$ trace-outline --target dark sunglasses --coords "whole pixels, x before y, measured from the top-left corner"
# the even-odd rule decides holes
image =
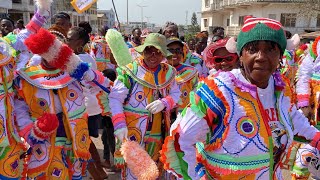
[[[144,53],[151,56],[152,55],[156,55],[161,54],[161,51],[155,48],[147,47],[144,49]]]
[[[215,64],[219,64],[223,62],[223,61],[229,63],[231,63],[237,60],[238,58],[237,54],[228,54],[230,55],[222,56],[214,56],[212,59]]]
[[[169,51],[173,54],[183,54],[183,52],[180,48],[172,49],[169,48],[168,51]]]

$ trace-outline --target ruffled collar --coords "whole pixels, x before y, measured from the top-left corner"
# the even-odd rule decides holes
[[[250,82],[245,82],[240,79],[240,78],[235,76],[232,72],[228,72],[228,74],[230,78],[235,85],[236,87],[240,88],[242,92],[247,92],[251,94],[252,96],[256,98],[257,94],[257,89],[259,88],[255,85],[248,83]],[[279,71],[276,71],[272,76],[274,81],[275,89],[275,93],[278,92],[282,91],[284,89],[285,85],[284,81],[282,79]],[[242,76],[241,72],[240,72],[239,76]],[[237,69],[238,70],[240,71],[241,70]]]

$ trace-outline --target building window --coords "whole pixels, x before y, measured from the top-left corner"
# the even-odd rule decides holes
[[[227,19],[227,26],[230,26],[230,19]]]
[[[208,27],[208,19],[204,19],[204,27]]]
[[[296,15],[298,14],[292,13],[283,13],[281,14],[281,18],[280,20],[281,24],[285,27],[295,27],[296,23]]]
[[[13,0],[12,3],[17,3],[21,4],[22,2],[22,0]]]
[[[276,14],[270,14],[267,16],[271,19],[277,20],[276,19]]]
[[[205,7],[210,7],[210,0],[205,0]]]
[[[318,14],[317,17],[317,22],[316,27],[320,27],[320,14]]]
[[[238,22],[239,26],[243,26],[244,24],[244,20],[246,16],[239,16],[239,21]]]

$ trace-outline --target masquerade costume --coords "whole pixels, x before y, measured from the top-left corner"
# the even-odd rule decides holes
[[[297,92],[297,108],[311,107],[311,114],[310,123],[314,125],[319,129],[319,117],[318,113],[319,107],[319,87],[318,83],[319,65],[319,60],[318,56],[319,50],[319,38],[317,38],[315,42],[310,45],[309,49],[306,47],[299,47],[302,51],[300,54],[297,50],[301,57],[296,57],[301,59],[301,63],[299,66],[297,74],[296,92]],[[290,170],[294,179],[297,178],[303,178],[307,179],[309,177],[310,173],[308,169],[309,163],[311,161],[307,161],[307,159],[314,158],[319,156],[319,152],[313,147],[307,144],[302,144],[296,143],[292,145],[290,154],[288,154],[284,163],[286,168]]]
[[[31,67],[24,68],[18,71],[18,76],[16,83],[18,94],[15,100],[17,123],[19,130],[19,134],[31,145],[27,174],[29,178],[42,179],[80,179],[85,175],[87,163],[90,158],[89,147],[91,141],[88,134],[87,115],[82,87],[77,80],[83,79],[95,81],[101,84],[108,85],[108,80],[103,77],[99,72],[94,72],[90,69],[88,64],[80,61],[79,57],[75,55],[69,47],[57,40],[55,36],[42,28],[36,35],[31,36],[26,40],[26,44],[32,53],[37,54],[47,61],[42,60],[40,65]],[[49,64],[49,69],[45,62]]]
[[[220,72],[215,76],[211,75],[206,79],[200,82],[196,92],[190,96],[190,105],[185,109],[172,126],[170,136],[166,138],[161,154],[161,159],[166,170],[176,173],[179,178],[188,179],[198,179],[202,177],[208,179],[231,179],[235,177],[246,179],[282,179],[282,174],[279,165],[286,149],[291,145],[294,135],[298,134],[313,142],[318,142],[319,131],[309,124],[307,119],[297,110],[291,99],[291,92],[289,88],[284,82],[278,72],[271,75],[267,88],[261,89],[247,81],[239,69],[235,69],[230,72]],[[277,43],[284,50],[286,46],[286,40],[280,23],[271,19],[261,18],[248,18],[245,23],[237,39],[237,49],[239,53],[248,42],[263,40],[269,40]]]
[[[111,69],[115,69],[115,67],[110,61],[110,54],[111,52],[109,47],[103,36],[96,36],[93,41],[91,45],[91,52],[90,54],[94,57],[95,57],[97,65],[97,69],[102,72],[103,70],[111,68]]]
[[[169,131],[170,125],[170,111],[176,104],[180,97],[180,93],[175,78],[176,71],[173,67],[165,63],[161,63],[154,69],[148,68],[143,61],[143,56],[140,59],[118,69],[118,76],[109,95],[110,107],[112,115],[112,120],[114,125],[115,133],[124,128],[128,128],[128,138],[129,140],[138,142],[148,153],[155,162],[159,163],[159,151],[163,142],[164,138]],[[165,46],[165,37],[155,33],[148,36],[144,45],[137,47],[138,52],[143,52],[145,47],[150,46],[156,47],[160,51],[166,56],[169,55]],[[115,165],[123,168],[122,175],[122,179],[136,179],[131,170],[125,167],[124,161],[119,151],[115,153]],[[146,110],[146,106],[160,100],[165,105],[165,109],[157,113],[153,114]],[[157,167],[161,167],[160,163]]]
[[[14,101],[14,94],[13,81],[15,77],[14,72],[17,68],[15,60],[16,52],[19,51],[20,52],[28,50],[24,44],[25,39],[30,35],[36,33],[39,29],[46,21],[46,17],[39,12],[45,8],[38,5],[38,10],[33,17],[29,23],[27,24],[26,29],[22,30],[18,35],[9,37],[0,38],[0,85],[0,138],[0,179],[20,179],[25,173],[23,165],[23,161],[20,157],[26,149],[26,147],[23,143],[18,133],[15,120],[14,114],[15,110]]]

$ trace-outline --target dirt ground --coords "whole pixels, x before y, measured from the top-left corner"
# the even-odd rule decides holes
[[[101,140],[101,136],[102,132],[100,129],[99,134],[99,138],[92,138],[92,139],[96,146],[99,152],[101,160],[104,160],[102,159],[103,155],[103,145]],[[108,172],[107,172],[109,176],[108,180],[118,180],[122,179],[120,177],[120,173]],[[284,180],[291,180],[291,177],[289,171],[285,171],[283,172],[284,178]],[[89,177],[88,177],[83,180],[89,180]],[[310,177],[309,180],[313,180],[314,179]],[[88,174],[89,176],[89,173]]]

